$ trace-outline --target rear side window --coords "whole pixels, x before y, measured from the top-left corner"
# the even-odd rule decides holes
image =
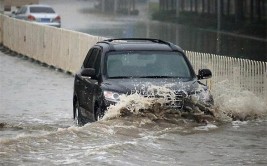
[[[27,7],[24,6],[18,10],[17,13],[18,14],[25,14],[27,10]]]
[[[30,13],[55,13],[55,12],[52,8],[48,7],[30,7]]]
[[[27,10],[27,7],[24,7],[21,12],[21,14],[25,14]]]

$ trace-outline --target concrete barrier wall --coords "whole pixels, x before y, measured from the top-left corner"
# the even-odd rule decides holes
[[[100,40],[104,40],[104,38],[90,35],[74,31],[57,28],[46,26],[44,26],[15,19],[2,15],[0,17],[1,30],[0,37],[0,41],[4,46],[17,53],[22,54],[39,61],[47,64],[64,70],[73,73],[77,72],[81,65],[90,47]]]
[[[0,14],[0,41],[4,46],[17,53],[22,54],[39,61],[63,70],[73,73],[78,71],[90,47],[94,45],[97,42],[105,38],[90,35],[74,31],[35,24],[15,19]],[[198,69],[205,68],[211,69],[213,73],[213,78],[206,81],[211,87],[215,84],[226,79],[230,81],[233,84],[238,85],[242,88],[249,90],[260,96],[262,96],[267,99],[267,63],[249,60],[227,57],[210,54],[186,51],[186,53],[197,73]]]

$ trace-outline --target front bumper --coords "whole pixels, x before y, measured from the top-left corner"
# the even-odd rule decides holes
[[[112,105],[114,105],[118,102],[111,101],[104,99],[104,104],[106,108]]]

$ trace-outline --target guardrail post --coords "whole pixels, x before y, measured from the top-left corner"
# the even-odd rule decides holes
[[[267,64],[266,66],[267,62],[265,65],[264,81],[264,97],[266,104],[267,107],[267,101],[266,103],[267,99]]]
[[[235,66],[234,68],[233,66],[233,77],[234,79],[233,84],[237,84],[236,85],[241,87],[242,85],[240,83],[240,70],[239,66]]]
[[[0,14],[0,44],[4,43],[3,42],[3,16],[4,15]]]

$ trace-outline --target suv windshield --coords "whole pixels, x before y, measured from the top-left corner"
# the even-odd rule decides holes
[[[119,52],[109,52],[107,56],[106,63],[106,73],[108,78],[127,78],[129,77],[142,78],[192,78],[192,73],[191,73],[187,63],[182,54],[178,52],[160,51],[123,51]]]
[[[30,13],[55,13],[55,12],[52,8],[48,7],[30,7]]]

